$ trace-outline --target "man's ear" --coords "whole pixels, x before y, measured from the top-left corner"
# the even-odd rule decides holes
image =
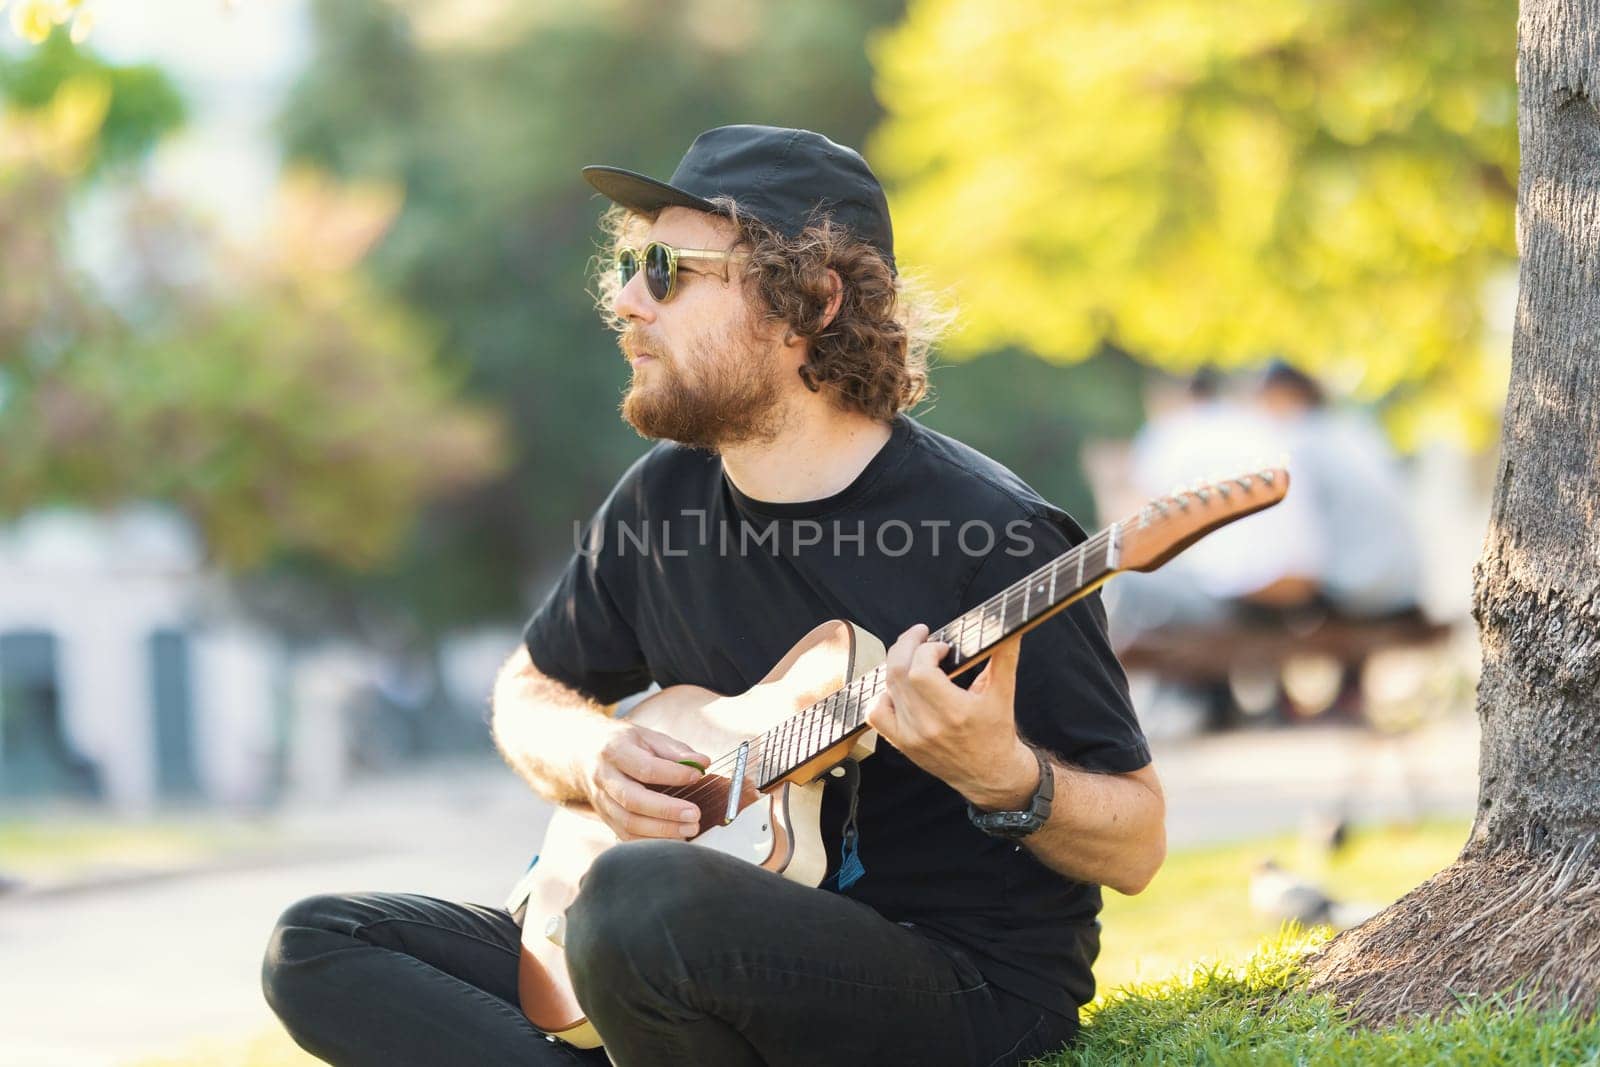
[[[819,332],[830,324],[837,315],[842,305],[843,295],[843,285],[841,276],[834,269],[829,268],[827,272],[830,284],[831,294],[818,327]]]

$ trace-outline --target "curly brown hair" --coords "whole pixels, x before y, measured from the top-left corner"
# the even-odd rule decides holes
[[[710,201],[737,227],[736,246],[750,253],[738,260],[738,274],[764,325],[780,328],[809,342],[809,356],[798,372],[809,390],[825,393],[837,406],[884,422],[929,396],[928,355],[953,316],[915,279],[897,275],[879,252],[824,216],[792,238],[747,214],[727,197]],[[620,284],[612,268],[616,246],[639,243],[639,231],[651,218],[615,205],[602,216],[601,225],[607,238],[595,260],[593,273],[597,306],[610,328],[620,331],[625,327],[611,308]],[[824,325],[823,320],[834,291],[829,271],[835,271],[843,283],[843,298],[835,317]]]

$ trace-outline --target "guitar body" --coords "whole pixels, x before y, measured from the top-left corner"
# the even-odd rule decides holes
[[[761,681],[744,693],[731,696],[688,685],[670,687],[638,703],[627,720],[669,735],[704,753],[727,753],[877,667],[885,658],[885,647],[877,638],[851,623],[831,620],[816,627],[797,643]],[[578,1048],[593,1048],[602,1044],[574,995],[565,958],[565,911],[577,896],[580,879],[600,854],[620,841],[586,806],[557,809],[550,822],[537,859],[507,902],[513,913],[525,895],[518,987],[522,1009],[536,1027]],[[727,823],[730,767],[709,775],[691,797],[701,809],[701,832],[687,844],[713,848],[807,885],[817,886],[825,876],[827,862],[821,832],[822,775],[846,758],[869,755],[875,735],[869,730],[822,752],[763,793],[755,790],[755,769],[751,766],[739,799],[737,816]]]

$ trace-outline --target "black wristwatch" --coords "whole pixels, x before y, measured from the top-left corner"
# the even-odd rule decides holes
[[[1032,745],[1027,745],[1038,761],[1040,774],[1039,784],[1027,809],[1018,811],[980,812],[968,803],[969,820],[979,829],[992,836],[1013,840],[1024,838],[1041,828],[1050,816],[1053,794],[1053,771],[1050,763],[1041,750]]]

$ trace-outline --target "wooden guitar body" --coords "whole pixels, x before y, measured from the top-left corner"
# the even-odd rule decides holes
[[[627,720],[667,734],[708,755],[730,752],[877,667],[886,655],[882,641],[851,623],[831,620],[810,630],[753,688],[732,697],[689,684],[665,689],[638,703]],[[579,1048],[597,1048],[602,1042],[578,1003],[568,974],[565,953],[565,911],[577,896],[580,879],[600,854],[620,841],[585,805],[558,809],[551,819],[537,859],[507,902],[513,912],[526,894],[518,984],[522,1010],[537,1027]],[[736,816],[727,823],[732,766],[715,766],[690,797],[701,809],[700,834],[688,842],[752,862],[802,884],[817,886],[825,875],[827,861],[820,829],[823,784],[819,778],[844,759],[869,755],[875,736],[869,729],[816,756],[761,793],[752,767],[744,778]]]

